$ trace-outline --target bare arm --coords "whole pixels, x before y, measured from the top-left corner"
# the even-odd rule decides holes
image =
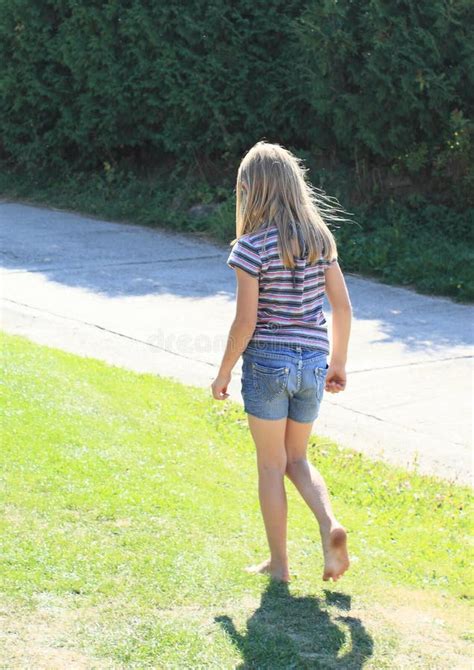
[[[348,346],[352,320],[352,307],[343,274],[337,261],[325,271],[326,293],[331,306],[332,316],[332,333],[331,354],[327,379],[327,391],[336,392],[336,388],[342,391],[346,384],[345,369],[348,352]]]
[[[217,376],[212,385],[213,396],[217,399],[225,399],[221,396],[227,396],[227,387],[230,381],[231,373],[233,368],[245,349],[254,332],[257,320],[257,316],[259,289],[259,283],[258,278],[251,275],[240,268],[235,268],[237,282],[236,313],[230,328],[226,346]]]

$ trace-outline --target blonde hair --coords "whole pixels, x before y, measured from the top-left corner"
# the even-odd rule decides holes
[[[232,246],[243,235],[266,229],[273,223],[277,226],[279,234],[278,246],[280,257],[284,266],[294,268],[296,264],[294,258],[294,246],[296,242],[296,252],[299,258],[307,253],[307,261],[311,264],[321,258],[332,260],[337,257],[337,242],[324,219],[342,221],[348,218],[336,216],[339,212],[344,213],[336,199],[326,195],[306,180],[307,169],[299,158],[280,145],[259,141],[246,153],[239,166],[236,184],[236,238],[231,242]]]

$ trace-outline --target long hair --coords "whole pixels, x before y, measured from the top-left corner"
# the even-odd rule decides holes
[[[306,256],[309,265],[321,258],[332,260],[337,257],[337,247],[335,238],[325,221],[345,221],[348,217],[339,217],[339,213],[345,214],[336,199],[328,196],[308,182],[306,178],[307,169],[299,158],[280,145],[259,141],[246,153],[239,166],[236,183],[236,238],[231,242],[232,246],[243,235],[267,229],[273,223],[278,227],[278,245],[281,262],[286,267],[295,268],[294,252],[299,257]]]

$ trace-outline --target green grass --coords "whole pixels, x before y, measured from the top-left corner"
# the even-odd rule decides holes
[[[258,501],[255,453],[242,407],[235,403],[214,401],[209,391],[150,374],[139,374],[32,343],[21,337],[3,334],[1,487],[0,636],[0,667],[40,667],[46,646],[56,654],[78,653],[87,667],[166,668],[426,668],[467,667],[472,591],[472,490],[445,481],[400,470],[339,447],[327,438],[312,436],[309,454],[326,479],[338,519],[348,528],[352,566],[338,583],[321,581],[323,562],[315,519],[288,481],[290,582],[289,587],[245,572],[242,567],[269,555]],[[14,641],[23,637],[25,648]]]
[[[427,295],[450,296],[454,301],[472,303],[474,299],[474,208],[466,206],[463,210],[443,205],[416,194],[399,201],[387,197],[384,202],[350,206],[348,193],[341,192],[341,183],[348,192],[351,174],[338,175],[316,170],[311,175],[314,184],[339,198],[341,203],[355,215],[349,221],[332,228],[338,244],[339,260],[343,272],[353,272],[392,285],[410,288]],[[92,172],[81,172],[66,168],[59,176],[46,170],[30,174],[12,169],[0,162],[0,195],[7,199],[62,208],[111,220],[167,228],[191,234],[196,234],[227,244],[235,237],[235,203],[233,194],[235,171],[227,164],[209,176],[198,166],[162,165],[147,173],[111,166],[105,162],[103,169]],[[216,204],[214,212],[198,218],[190,216],[189,209],[196,204]]]

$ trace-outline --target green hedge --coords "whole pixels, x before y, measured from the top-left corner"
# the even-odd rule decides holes
[[[166,157],[188,162],[203,156],[222,161],[235,161],[247,147],[263,137],[309,153],[319,163],[353,165],[360,193],[383,191],[405,184],[414,192],[430,185],[431,190],[454,202],[472,203],[473,125],[471,115],[474,91],[474,60],[470,34],[474,10],[471,0],[404,0],[271,0],[207,1],[95,0],[4,0],[0,4],[0,127],[2,156],[27,169],[59,167],[64,160],[85,170],[108,162],[159,163]]]

